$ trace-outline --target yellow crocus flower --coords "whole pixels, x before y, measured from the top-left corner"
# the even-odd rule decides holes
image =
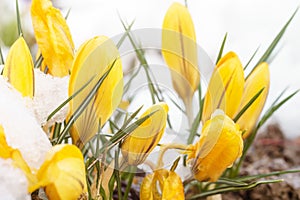
[[[7,57],[5,65],[3,71],[3,76],[7,78],[11,85],[20,92],[23,96],[27,96],[28,97],[33,98],[34,94],[34,80],[33,63],[29,48],[28,47],[23,37],[21,36],[15,41],[10,50]]]
[[[168,105],[165,103],[157,103],[146,110],[140,117],[140,119],[152,113],[154,113],[133,131],[130,134],[123,142],[121,146],[122,154],[125,162],[130,165],[138,165],[144,162],[150,153],[156,146],[160,140],[165,130],[167,118],[168,109]]]
[[[44,59],[44,63],[48,68],[48,73],[54,76],[62,77],[68,75],[73,61],[74,53],[74,44],[70,32],[69,28],[64,18],[61,13],[58,9],[54,8],[50,0],[32,0],[31,9],[31,15],[34,31],[38,46],[41,51],[42,55]]]
[[[87,188],[86,181],[85,166],[82,154],[80,150],[76,146],[68,144],[63,144],[54,146],[48,153],[44,162],[38,171],[37,175],[38,183],[34,186],[32,191],[40,187],[44,187],[46,194],[50,200],[62,200],[66,199],[71,200],[75,200],[80,199],[87,196]]]
[[[197,48],[196,38],[193,21],[187,8],[179,3],[173,3],[168,10],[165,16],[163,24],[162,39],[162,54],[171,72],[173,86],[177,93],[183,100],[186,105],[191,104],[192,97],[199,84],[200,80],[200,74],[198,69]]]
[[[180,177],[173,171],[169,171],[165,169],[160,169],[151,174],[147,175],[143,180],[143,181],[140,188],[140,199],[143,200],[166,200],[175,199],[179,200],[184,199],[184,191],[183,184]],[[161,191],[158,191],[157,187],[159,187]]]
[[[217,109],[222,109],[232,120],[241,110],[259,91],[263,89],[262,93],[260,95],[239,119],[237,122],[240,126],[242,131],[246,131],[243,136],[245,139],[251,132],[256,123],[265,103],[269,89],[270,79],[268,64],[264,62],[258,65],[251,73],[245,81],[244,77],[244,73],[242,65],[237,55],[233,52],[229,52],[218,62],[210,80],[207,93],[205,97],[202,119],[203,124],[209,119],[212,113]]]
[[[0,124],[0,158],[5,159],[10,159],[13,161],[12,164],[13,166],[22,170],[26,177],[28,182],[28,192],[32,192],[32,188],[37,182],[37,178],[32,174],[31,170],[28,165],[23,158],[23,157],[20,151],[9,146],[6,141],[6,137],[5,136],[3,127]]]
[[[192,167],[191,167],[194,178],[200,181],[217,181],[222,174],[226,168],[230,167],[242,154],[243,148],[243,141],[240,129],[238,125],[236,124],[227,116],[221,111],[217,110],[213,115],[211,119],[205,122],[202,131],[199,141],[194,145],[190,145],[188,149],[191,151],[188,159],[191,160]]]
[[[244,138],[248,137],[254,127],[261,112],[263,108],[268,94],[270,83],[270,77],[269,68],[267,63],[263,62],[264,63],[259,64],[246,80],[245,85],[244,92],[242,97],[240,106],[239,110],[243,108],[250,100],[253,96],[257,94],[261,89],[264,89],[260,95],[239,119],[236,123],[240,125],[241,129],[241,130],[245,131],[243,135],[243,139]]]
[[[210,119],[211,115],[216,109],[220,109],[224,111],[230,118],[233,118],[240,104],[243,92],[244,86],[244,73],[242,65],[237,55],[234,52],[230,52],[220,59],[215,68],[209,83],[207,93],[205,97],[203,111],[202,119],[203,123],[209,119]]]
[[[123,77],[122,66],[118,50],[112,40],[104,36],[99,36],[91,39],[84,43],[79,49],[75,57],[69,82],[69,97],[77,91],[90,81],[91,81],[77,96],[70,101],[70,108],[68,118],[69,119],[78,108],[102,76],[106,72],[112,67],[112,68],[108,75],[104,80],[102,84],[90,103],[76,121],[71,129],[71,134],[73,141],[73,143],[80,147],[92,138],[98,131],[100,122],[102,126],[107,121],[113,112],[119,105],[123,92]]]

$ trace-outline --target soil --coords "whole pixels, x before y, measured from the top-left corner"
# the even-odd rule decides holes
[[[246,157],[246,158],[241,170],[241,175],[253,175],[291,169],[300,169],[300,138],[296,138],[292,140],[286,138],[278,125],[269,125],[266,130],[258,134],[253,146]],[[277,176],[267,178],[270,179],[284,179],[284,182],[262,185],[258,186],[252,190],[233,192],[227,193],[222,195],[223,200],[241,200],[245,199],[254,200],[289,200],[287,199],[296,200],[300,200],[300,173],[295,173],[291,174],[288,174]]]

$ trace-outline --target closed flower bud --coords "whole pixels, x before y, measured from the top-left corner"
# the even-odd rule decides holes
[[[198,69],[197,48],[196,38],[193,21],[187,8],[179,3],[173,3],[168,10],[165,16],[163,24],[162,39],[162,54],[171,72],[173,86],[177,93],[182,98],[185,103],[190,103],[192,97],[200,82],[200,74]]]
[[[209,83],[207,93],[204,102],[203,114],[202,119],[204,124],[208,120],[216,109],[222,109],[228,117],[233,118],[239,107],[241,100],[244,88],[244,73],[242,65],[237,55],[233,52],[229,52],[223,57],[219,61],[216,66]]]
[[[267,63],[263,62],[255,68],[255,69],[249,76],[246,80],[245,85],[244,92],[242,97],[241,104],[239,110],[243,108],[251,99],[254,95],[256,95],[262,88],[263,90],[260,95],[239,119],[236,123],[240,125],[241,130],[244,131],[243,138],[244,138],[248,137],[256,123],[264,106],[268,94],[270,82],[270,77],[269,68]]]
[[[119,104],[123,93],[123,77],[122,66],[118,50],[112,40],[104,36],[99,36],[91,39],[84,43],[79,49],[75,57],[69,82],[69,97],[83,87],[85,88],[75,97],[70,102],[69,113],[67,118],[69,119],[80,106],[85,99],[102,76],[111,68],[111,70],[102,83],[96,94],[83,112],[74,123],[71,129],[71,134],[73,141],[73,143],[80,147],[90,140],[98,131],[99,127],[99,124],[104,125]],[[85,85],[90,81],[89,85]]]
[[[167,119],[168,107],[166,103],[159,103],[152,106],[145,111],[140,117],[140,119],[152,113],[152,115],[147,119],[133,131],[130,134],[123,142],[121,146],[122,154],[125,162],[130,165],[138,165],[144,162],[150,153],[156,146],[160,140],[165,130],[166,124]]]
[[[3,71],[3,76],[7,78],[11,85],[23,95],[28,97],[33,98],[34,94],[34,80],[33,63],[29,48],[28,47],[23,37],[21,35],[15,42],[12,46],[7,57],[7,58]]]

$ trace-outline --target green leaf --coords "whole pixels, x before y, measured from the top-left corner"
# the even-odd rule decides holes
[[[16,6],[17,20],[18,31],[18,35],[21,36],[23,35],[23,33],[21,25],[21,21],[19,7],[18,0],[16,0]]]
[[[170,169],[170,171],[175,171],[177,167],[180,160],[180,157],[178,157],[173,163]]]
[[[192,125],[189,136],[187,142],[187,144],[191,144],[192,143],[194,139],[197,134],[198,129],[201,122],[201,120],[203,108],[204,99],[202,97],[202,93],[201,84],[199,84],[198,90],[199,106],[199,110],[196,117],[193,122]]]
[[[4,65],[5,61],[4,63],[4,59],[1,46],[0,47],[0,65]],[[2,75],[2,72],[1,73]]]
[[[216,65],[220,59],[221,59],[225,45],[227,37],[227,32],[224,37],[220,48],[216,62]]]
[[[258,47],[253,54],[247,63],[244,68],[244,72],[245,71],[253,59],[257,53],[259,49],[259,47]]]
[[[230,192],[244,190],[252,189],[259,185],[263,184],[278,183],[283,181],[282,179],[278,179],[276,180],[266,180],[254,182],[243,186],[235,186],[223,187],[217,188],[207,191],[202,192],[199,194],[193,196],[189,198],[186,199],[191,200],[192,200],[201,198],[217,194],[221,194],[226,192]]]
[[[79,94],[93,79],[96,76],[94,76],[86,83],[77,91],[66,100],[61,104],[53,111],[50,113],[46,120],[47,122],[59,111],[71,100]]]
[[[296,173],[300,173],[300,169],[297,169],[293,170],[289,170],[277,171],[264,174],[253,175],[240,177],[239,177],[232,180],[243,181],[252,181],[252,180],[264,178],[272,176],[276,176],[285,174]]]
[[[263,91],[265,89],[263,88],[257,92],[249,101],[240,111],[235,117],[233,120],[235,122],[239,121],[238,120],[247,110],[255,101],[260,95]]]
[[[270,56],[280,40],[284,34],[287,28],[297,12],[299,8],[300,7],[298,7],[287,22],[286,23],[281,30],[274,39],[263,55],[259,60],[255,66],[247,77],[249,77],[249,76],[254,70],[261,62],[267,62]]]

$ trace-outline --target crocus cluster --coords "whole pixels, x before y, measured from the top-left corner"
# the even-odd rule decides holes
[[[5,130],[0,126],[0,159],[11,159],[13,166],[22,170],[28,181],[28,194],[42,187],[49,199],[83,199],[87,197],[87,185],[85,159],[81,151],[84,147],[99,131],[110,118],[119,105],[123,95],[123,74],[122,65],[118,49],[112,40],[105,36],[97,36],[86,41],[76,52],[70,31],[64,18],[59,10],[54,8],[50,0],[32,0],[31,13],[34,31],[40,54],[43,59],[40,69],[44,72],[57,77],[70,76],[68,94],[70,98],[68,115],[66,117],[66,123],[71,124],[69,131],[71,138],[67,143],[54,145],[45,156],[43,164],[37,169],[29,167],[19,150],[8,145],[5,136]],[[184,153],[188,155],[188,162],[191,172],[191,176],[198,181],[217,181],[228,167],[232,166],[237,159],[243,154],[243,139],[250,135],[264,106],[269,88],[269,73],[268,64],[263,62],[257,65],[249,75],[245,76],[243,66],[235,52],[229,52],[218,61],[209,82],[203,105],[202,120],[197,122],[203,124],[200,136],[194,143],[186,146]],[[193,22],[190,13],[186,7],[178,3],[170,5],[163,22],[162,39],[162,54],[170,70],[173,86],[178,95],[184,102],[189,120],[193,120],[192,105],[193,96],[200,83],[200,73],[198,66],[197,44]],[[136,166],[145,163],[149,155],[157,146],[165,131],[169,108],[165,102],[159,102],[149,107],[139,118],[149,117],[119,141],[122,155],[122,163],[128,166]],[[34,98],[35,93],[34,66],[30,52],[24,39],[21,35],[11,47],[4,66],[3,75],[11,85],[25,97]],[[142,182],[140,192],[140,199],[184,199],[184,187],[181,179],[174,169],[169,170],[160,168],[154,168],[152,173],[147,175]],[[260,94],[245,111],[244,109],[256,94]]]

